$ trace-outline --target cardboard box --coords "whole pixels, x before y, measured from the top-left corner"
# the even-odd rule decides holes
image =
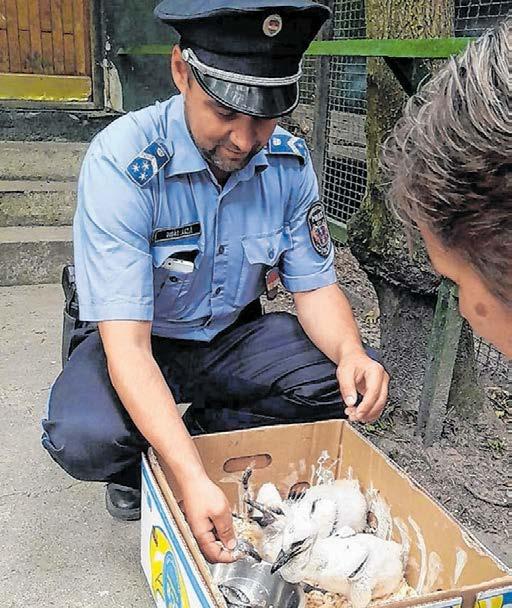
[[[208,474],[225,492],[234,510],[239,510],[239,488],[241,473],[250,464],[255,468],[251,482],[255,488],[268,481],[275,483],[284,497],[295,483],[310,483],[313,471],[322,453],[327,451],[330,457],[338,460],[335,470],[336,478],[344,478],[351,474],[359,480],[363,489],[375,487],[389,504],[394,523],[394,538],[398,540],[397,525],[406,530],[411,542],[410,558],[406,575],[408,583],[418,591],[419,596],[396,602],[386,602],[386,606],[434,606],[438,608],[512,608],[512,578],[506,567],[381,452],[344,421],[328,421],[309,424],[270,427],[195,437],[195,441]],[[143,463],[142,530],[141,556],[143,567],[158,608],[203,608],[225,607],[224,601],[210,578],[209,567],[201,554],[178,505],[180,496],[170,489],[176,486],[170,473],[162,469],[152,450]]]

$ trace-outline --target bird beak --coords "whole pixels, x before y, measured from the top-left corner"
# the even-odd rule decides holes
[[[297,553],[289,551],[287,552],[281,550],[271,567],[271,574],[273,574],[280,570],[285,564],[289,562],[289,560]]]

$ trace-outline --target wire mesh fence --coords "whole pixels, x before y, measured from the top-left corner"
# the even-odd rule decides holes
[[[355,38],[365,38],[366,34],[365,7],[364,0],[338,0],[335,5],[333,18],[334,26],[334,39]]]
[[[456,36],[477,36],[484,32],[487,28],[494,26],[499,20],[505,17],[508,13],[512,11],[512,2],[509,0],[504,1],[488,0],[455,0],[455,18],[454,27]]]
[[[367,108],[366,59],[359,57],[336,57],[331,59],[329,84],[326,144],[324,155],[323,188],[323,201],[330,219],[345,224],[359,208],[365,194],[367,177],[366,166],[366,150],[365,123]],[[366,38],[365,9],[364,0],[339,0],[335,3],[333,19],[333,36],[335,40],[343,39]]]
[[[367,107],[366,94],[366,63],[364,59],[356,57],[335,57],[331,62],[330,84],[329,88],[326,145],[324,160],[323,183],[323,200],[329,218],[345,224],[358,209],[365,194],[367,177],[366,168],[366,150],[365,123]]]
[[[367,86],[366,59],[361,57],[330,57],[329,78],[325,98],[318,99],[318,58],[309,57],[304,60],[299,106],[292,117],[284,121],[283,125],[297,135],[305,138],[309,146],[313,144],[313,132],[319,104],[327,104],[327,119],[324,148],[321,152],[322,166],[316,168],[321,177],[322,197],[329,220],[339,224],[346,224],[352,215],[358,210],[365,195],[367,182],[365,125],[367,109]],[[496,24],[512,10],[512,0],[454,0],[454,35],[459,36],[478,36],[486,29]],[[336,0],[333,13],[332,38],[336,40],[343,39],[358,39],[366,37],[365,6],[364,0]],[[512,383],[512,370],[510,365],[497,351],[482,340],[475,340],[477,362],[482,370]]]
[[[482,339],[475,339],[475,355],[478,366],[480,372],[489,376],[498,383],[505,383],[507,386],[512,384],[512,361],[506,360],[500,352]]]
[[[299,104],[310,106],[314,104],[316,96],[316,67],[318,60],[313,57],[306,57],[302,64],[303,75],[301,80]]]
[[[299,104],[291,116],[287,116],[280,120],[280,124],[287,129],[293,134],[304,139],[311,151],[313,144],[312,140],[314,121],[315,105],[317,97],[317,75],[318,59],[314,57],[305,57],[303,61],[302,68],[303,75],[301,79],[300,88]]]

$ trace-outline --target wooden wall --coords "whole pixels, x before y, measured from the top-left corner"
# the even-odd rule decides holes
[[[12,73],[91,76],[90,30],[89,17],[89,0],[0,0],[0,72]]]

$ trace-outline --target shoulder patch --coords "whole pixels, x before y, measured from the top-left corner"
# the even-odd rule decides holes
[[[172,154],[161,141],[155,140],[150,144],[132,160],[126,169],[127,175],[138,185],[142,187],[148,184],[155,175],[170,161]]]
[[[268,145],[268,151],[270,154],[283,155],[293,155],[300,158],[303,163],[307,160],[308,153],[306,145],[303,139],[287,134],[274,134],[270,139]]]
[[[321,202],[315,202],[310,208],[307,215],[307,221],[311,240],[313,247],[317,253],[323,257],[327,257],[330,253],[332,245],[327,220],[325,214],[324,208]]]

